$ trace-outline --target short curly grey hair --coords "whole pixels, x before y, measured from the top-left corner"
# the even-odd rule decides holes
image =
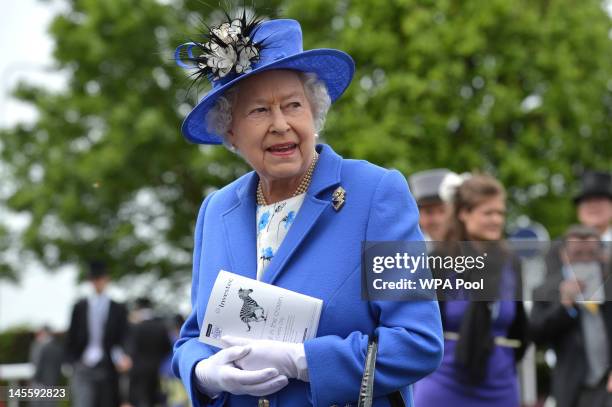
[[[331,99],[328,93],[325,83],[318,79],[315,73],[298,72],[298,75],[304,87],[305,94],[311,107],[314,123],[314,128],[317,133],[323,129],[327,113],[331,105]],[[217,99],[215,104],[206,115],[207,130],[222,137],[223,143],[230,151],[234,151],[225,136],[230,128],[232,120],[232,107],[239,90],[239,86],[233,86]]]

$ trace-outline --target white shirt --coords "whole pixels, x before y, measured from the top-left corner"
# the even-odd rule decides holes
[[[88,343],[81,359],[86,366],[92,367],[102,360],[104,354],[103,345],[105,326],[107,319],[110,300],[104,293],[91,295],[88,299],[88,312],[87,316],[88,332]]]
[[[258,205],[256,214],[257,236],[257,280],[261,280],[268,266],[277,252],[303,203],[306,194],[304,193],[294,197],[269,205]]]
[[[601,241],[608,242],[612,241],[612,227],[608,227],[605,232],[601,235]]]

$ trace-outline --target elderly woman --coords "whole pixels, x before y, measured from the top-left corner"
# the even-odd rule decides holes
[[[241,156],[254,170],[205,198],[196,223],[193,265],[192,310],[174,347],[173,371],[181,378],[194,404],[245,406],[263,405],[280,406],[318,406],[343,405],[357,401],[369,337],[377,334],[379,346],[375,375],[375,406],[389,406],[389,394],[400,395],[411,406],[411,384],[437,368],[442,354],[442,333],[438,306],[435,301],[407,302],[362,301],[360,297],[360,249],[362,240],[423,240],[418,225],[418,212],[404,177],[399,172],[387,170],[362,161],[343,159],[327,145],[316,145],[317,132],[321,131],[328,108],[350,84],[355,67],[351,58],[341,51],[326,49],[303,51],[300,25],[294,20],[248,21],[243,17],[213,28],[207,44],[189,43],[177,48],[177,57],[184,66],[193,64],[212,81],[212,89],[186,118],[182,132],[192,143],[223,144]],[[316,338],[298,344],[263,340],[248,341],[235,338],[226,339],[227,347],[221,350],[198,341],[209,296],[216,278],[222,269],[324,300]]]

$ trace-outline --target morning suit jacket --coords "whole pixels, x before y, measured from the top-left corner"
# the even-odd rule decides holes
[[[442,330],[438,305],[436,301],[361,301],[360,249],[362,241],[402,240],[419,242],[423,237],[418,226],[418,211],[405,179],[399,172],[384,169],[363,161],[341,159],[328,145],[318,145],[319,159],[303,203],[292,226],[264,275],[262,281],[324,300],[316,339],[306,340],[304,344],[310,383],[293,379],[279,392],[265,397],[272,406],[322,406],[356,404],[369,337],[377,333],[379,345],[375,376],[375,406],[389,406],[386,395],[399,389],[408,406],[413,405],[411,384],[438,368],[443,352]],[[195,406],[203,405],[204,399],[196,388],[193,372],[197,362],[217,352],[217,348],[201,343],[198,339],[209,296],[219,270],[223,269],[256,279],[256,191],[258,176],[251,172],[207,197],[201,207],[196,225],[192,287],[192,311],[182,328],[174,349],[173,370],[182,380]],[[257,406],[257,397],[222,394],[213,405]],[[345,204],[338,212],[332,206],[332,192],[340,186],[346,191]]]
[[[160,385],[159,374],[160,366],[170,353],[172,348],[168,330],[163,320],[159,318],[150,318],[131,325],[126,343],[126,349],[132,360],[132,367],[129,372],[130,383],[129,388],[129,396],[130,402],[134,407],[145,406],[154,406],[159,397]]]
[[[80,360],[89,340],[88,317],[88,300],[85,298],[78,301],[75,305],[72,313],[70,326],[66,338],[66,356],[68,362],[73,363]],[[110,353],[113,346],[119,346],[123,347],[125,335],[127,330],[127,316],[125,308],[122,304],[109,300],[109,307],[104,332],[103,346],[104,356],[102,361],[108,366],[112,365]]]
[[[557,361],[551,375],[551,392],[556,401],[557,407],[571,407],[575,405],[588,369],[582,326],[580,319],[583,312],[589,312],[577,307],[575,317],[559,302],[559,286],[563,278],[561,270],[563,264],[559,256],[559,246],[553,246],[546,259],[547,267],[547,273],[545,283],[534,291],[534,299],[550,299],[554,301],[534,301],[530,322],[532,338],[536,344],[550,346],[555,350]],[[609,278],[605,288],[606,294],[606,300],[599,309],[605,324],[609,348],[608,374],[612,365],[612,305]]]
[[[152,318],[134,324],[130,327],[126,346],[128,353],[132,359],[133,366],[129,373],[136,376],[140,374],[146,375],[158,373],[160,365],[168,356],[172,349],[169,333],[163,320],[159,318]]]
[[[35,371],[32,380],[35,383],[50,386],[55,386],[59,385],[62,377],[61,370],[61,366],[64,354],[62,346],[57,339],[53,338],[43,344],[36,344],[33,346],[38,346],[38,354],[36,360],[31,361],[35,367]]]

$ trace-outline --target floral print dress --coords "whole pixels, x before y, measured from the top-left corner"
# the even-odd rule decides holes
[[[257,230],[257,280],[261,280],[266,270],[272,259],[277,252],[296,216],[304,200],[306,194],[304,193],[294,197],[269,205],[258,205],[256,214]]]

